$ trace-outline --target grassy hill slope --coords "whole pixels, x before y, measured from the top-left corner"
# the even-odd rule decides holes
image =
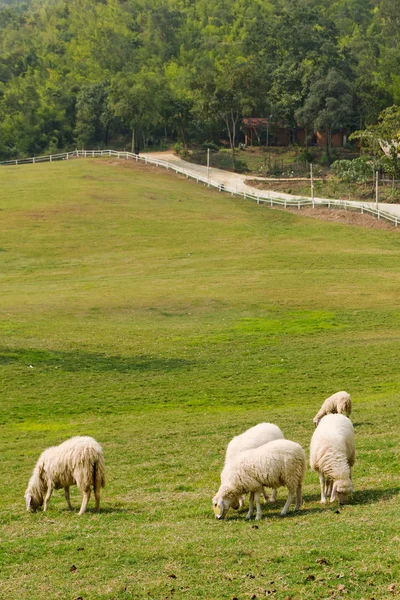
[[[369,230],[311,220],[220,194],[164,171],[122,162],[89,159],[0,169],[2,237],[0,242],[1,280],[0,362],[2,369],[1,426],[2,481],[0,578],[6,598],[177,598],[222,599],[260,597],[288,598],[387,598],[397,591],[387,587],[399,580],[399,546],[398,527],[399,477],[400,317],[398,309],[400,239],[396,232]],[[233,511],[224,523],[216,522],[211,511],[211,495],[218,487],[225,447],[231,437],[259,421],[277,422],[287,436],[308,448],[313,429],[312,418],[325,397],[343,388],[353,395],[358,457],[354,473],[355,493],[352,504],[337,512],[335,507],[320,507],[318,475],[307,471],[303,511],[281,520],[278,515],[287,492],[281,488],[277,504],[264,507],[266,518],[255,526]],[[102,513],[68,514],[62,492],[54,493],[48,513],[25,514],[23,494],[36,459],[44,448],[75,434],[92,434],[105,448],[108,481],[102,497]],[[77,507],[81,496],[74,490],[73,502]]]

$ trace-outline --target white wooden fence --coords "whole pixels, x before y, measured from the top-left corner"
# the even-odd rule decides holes
[[[83,157],[114,157],[121,159],[140,161],[174,171],[220,191],[255,201],[259,204],[265,203],[271,206],[278,206],[282,208],[295,208],[325,206],[329,208],[336,208],[348,210],[354,210],[374,215],[379,219],[384,219],[391,222],[397,227],[400,222],[400,217],[372,205],[354,201],[339,200],[320,198],[310,198],[269,191],[256,194],[238,190],[222,184],[168,162],[161,159],[147,157],[146,154],[140,155],[129,152],[121,152],[113,150],[75,150],[75,151],[44,156],[0,162],[0,166],[30,164],[45,162],[53,162],[59,160],[68,160]]]

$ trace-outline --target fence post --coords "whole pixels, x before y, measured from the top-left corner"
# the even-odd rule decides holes
[[[67,157],[66,157],[68,161],[69,157],[69,153],[67,151]]]
[[[258,195],[257,200],[257,204],[261,203],[260,202],[260,198]]]
[[[32,160],[33,164],[35,164],[35,158],[34,156]]]
[[[298,209],[300,209],[300,201],[298,201]]]
[[[50,155],[49,160],[50,158],[50,162],[52,162],[52,155]]]
[[[284,205],[285,210],[286,208],[286,200],[285,198]]]
[[[361,214],[363,214],[364,210],[363,204],[361,207]]]

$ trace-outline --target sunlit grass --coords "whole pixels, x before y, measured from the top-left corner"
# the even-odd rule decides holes
[[[1,458],[1,594],[10,599],[73,598],[244,598],[392,598],[388,585],[399,582],[399,536],[398,532],[399,466],[400,315],[398,309],[400,281],[400,239],[390,231],[366,230],[305,219],[297,215],[271,210],[212,191],[166,172],[101,159],[0,169],[2,240],[0,347],[2,398],[0,417]],[[245,522],[244,513],[231,513],[225,522],[214,521],[210,498],[218,485],[225,447],[232,436],[262,420],[276,422],[286,435],[309,449],[313,417],[325,397],[342,388],[352,393],[358,457],[354,473],[355,493],[352,504],[337,513],[336,506],[320,507],[318,476],[307,472],[302,512],[284,519],[278,517],[286,492],[280,489],[277,505],[264,507],[265,519],[259,524]],[[102,513],[69,514],[62,492],[54,492],[48,513],[26,514],[22,495],[37,457],[44,448],[76,434],[92,434],[104,447],[107,465],[107,486],[102,495]],[[74,489],[73,504],[79,506],[79,493]]]

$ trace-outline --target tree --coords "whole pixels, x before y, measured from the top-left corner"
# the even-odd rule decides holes
[[[162,73],[142,69],[139,73],[120,73],[112,80],[111,107],[115,115],[121,117],[132,130],[132,152],[139,153],[142,139],[146,141],[146,135],[162,121],[164,105],[168,95],[168,90]]]
[[[202,63],[201,70],[196,72],[196,77],[193,82],[194,94],[194,110],[199,115],[205,115],[210,119],[220,120],[224,123],[228,137],[232,155],[232,165],[235,170],[235,152],[237,129],[240,117],[251,112],[254,102],[252,92],[256,82],[255,73],[252,61],[240,55],[216,57],[211,63]]]
[[[398,177],[400,174],[399,162],[398,158],[400,142],[400,106],[394,105],[380,112],[377,124],[368,127],[364,130],[359,130],[352,133],[349,139],[358,139],[362,147],[374,160],[374,170],[377,168],[379,159],[384,153],[385,157],[381,165],[387,173],[394,177]]]
[[[75,135],[79,146],[99,142],[103,142],[107,146],[109,127],[114,116],[109,104],[108,95],[109,90],[106,82],[84,86],[78,94],[76,104],[76,116]]]
[[[299,120],[305,124],[309,125],[313,124],[314,131],[323,130],[326,136],[326,150],[329,164],[331,160],[331,138],[332,130],[346,126],[350,123],[353,111],[353,98],[350,84],[346,77],[335,68],[331,68],[324,77],[317,79],[310,87],[310,91],[303,106],[297,113]]]

